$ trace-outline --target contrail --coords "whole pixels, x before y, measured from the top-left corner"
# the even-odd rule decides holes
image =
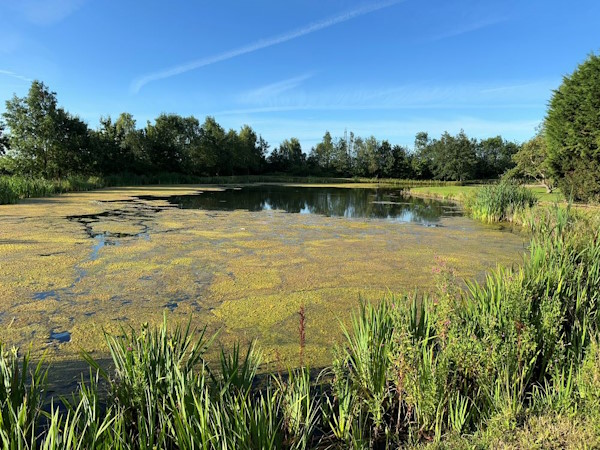
[[[4,75],[18,79],[29,82],[33,81],[32,80],[26,77],[10,71],[0,69],[0,75]]]
[[[192,61],[160,71],[145,75],[133,81],[131,85],[131,92],[138,93],[142,87],[151,82],[175,76],[183,73],[242,55],[289,41],[352,19],[369,13],[389,7],[401,2],[403,0],[390,0],[385,2],[381,2],[364,6],[324,20],[312,23],[302,28],[277,36],[260,40],[245,46],[216,55],[205,58]]]

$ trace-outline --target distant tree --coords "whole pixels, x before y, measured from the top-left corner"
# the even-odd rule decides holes
[[[258,138],[257,149],[258,153],[260,156],[262,162],[262,166],[263,168],[266,164],[266,160],[269,150],[270,146],[268,142],[267,142],[260,134]]]
[[[357,175],[356,164],[356,142],[355,144],[356,139],[354,134],[352,131],[348,133],[347,146],[347,150],[349,161],[349,173],[353,175]]]
[[[115,122],[115,126],[116,138],[122,154],[124,158],[132,161],[132,165],[131,169],[134,171],[142,171],[149,166],[151,162],[144,151],[143,144],[143,133],[137,129],[136,121],[131,114],[123,112],[119,116]]]
[[[211,175],[219,175],[224,173],[227,169],[230,154],[226,146],[225,131],[212,116],[207,116],[200,129],[200,137],[199,144],[195,149],[195,167],[203,173]]]
[[[334,145],[333,140],[329,131],[326,131],[321,142],[316,145],[314,152],[313,157],[318,166],[326,172],[331,171],[332,167],[332,163],[334,156]]]
[[[377,176],[382,177],[391,177],[393,172],[394,166],[394,157],[391,144],[386,140],[384,140],[378,145],[376,155],[378,169],[377,170]]]
[[[252,128],[248,125],[244,125],[241,129],[238,135],[238,151],[236,159],[236,171],[248,173],[258,173],[264,165],[265,160],[264,151],[261,145],[259,138]]]
[[[552,175],[552,171],[548,163],[546,141],[543,130],[540,130],[536,136],[530,140],[522,144],[520,150],[513,155],[514,167],[506,173],[506,178],[530,178],[545,186],[548,193],[552,192],[556,185],[556,182]]]
[[[411,161],[411,171],[415,178],[420,179],[429,179],[433,178],[432,167],[432,158],[430,148],[431,141],[427,132],[421,132],[416,133],[414,144],[414,149]]]
[[[197,165],[196,152],[199,145],[200,133],[199,122],[194,116],[184,117],[175,114],[161,114],[156,119],[154,124],[148,123],[146,127],[144,143],[145,151],[148,155],[154,170],[162,172],[180,172],[199,173]]]
[[[414,177],[412,173],[411,165],[411,161],[409,156],[408,151],[405,147],[398,145],[394,145],[392,148],[393,165],[391,173],[389,176],[399,179],[410,179]]]
[[[114,123],[110,116],[100,118],[100,127],[92,133],[95,158],[95,164],[99,171],[105,174],[110,174],[122,172],[131,172],[142,173],[148,170],[151,166],[150,158],[143,145],[144,133],[136,128],[136,121],[130,113],[121,113]]]
[[[468,179],[472,179],[475,172],[476,160],[476,141],[467,137],[462,129],[456,136],[452,136],[448,132],[444,132],[439,140],[435,139],[428,145],[427,152],[430,158],[433,174],[436,179],[446,180],[463,181]]]
[[[355,175],[361,176],[374,177],[378,175],[379,168],[378,151],[379,143],[373,135],[365,139],[357,137],[354,143],[354,146],[356,150]]]
[[[545,121],[548,163],[564,194],[577,201],[600,200],[600,57],[592,54],[570,75],[563,78],[563,82],[552,96]]]
[[[306,156],[302,151],[301,144],[297,138],[292,137],[291,139],[282,141],[278,148],[274,149],[269,157],[269,161],[272,170],[281,172],[300,173],[305,170]]]
[[[334,144],[333,157],[332,164],[333,168],[338,175],[348,176],[351,172],[351,166],[352,166],[348,143],[348,140],[343,138],[338,138]]]
[[[51,162],[51,176],[59,179],[65,176],[77,174],[87,174],[94,171],[94,156],[91,151],[90,138],[90,131],[88,125],[79,118],[66,112],[61,107],[58,111],[58,116],[57,131],[59,136],[57,144],[55,148],[54,157]]]
[[[519,149],[518,145],[512,142],[505,141],[501,136],[497,136],[484,139],[478,142],[476,148],[477,164],[475,177],[481,179],[488,179],[497,178],[508,170],[514,167],[513,156]]]

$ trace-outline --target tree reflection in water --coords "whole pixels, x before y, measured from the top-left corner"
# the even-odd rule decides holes
[[[433,226],[443,217],[462,215],[461,210],[452,203],[412,197],[404,194],[401,190],[388,188],[369,189],[361,188],[311,187],[300,187],[261,185],[238,188],[228,188],[222,191],[208,191],[192,195],[166,197],[165,199],[183,209],[195,209],[228,211],[239,210],[257,211],[268,210],[280,210],[289,213],[316,214],[334,217],[385,219],[403,222],[415,222]]]

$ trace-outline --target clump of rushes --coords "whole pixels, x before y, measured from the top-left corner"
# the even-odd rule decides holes
[[[537,198],[531,190],[525,187],[509,181],[503,181],[497,184],[489,185],[484,186],[477,190],[474,196],[467,200],[466,206],[473,217],[488,223],[503,221],[512,221],[514,216],[524,210],[533,206],[537,203]]]

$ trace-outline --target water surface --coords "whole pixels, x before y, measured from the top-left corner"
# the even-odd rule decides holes
[[[196,209],[216,211],[231,211],[238,210],[257,211],[280,210],[288,213],[317,214],[329,217],[384,219],[402,222],[414,222],[433,226],[443,217],[462,216],[462,210],[455,203],[412,197],[401,190],[388,188],[368,189],[354,189],[330,187],[304,187],[273,185],[259,185],[234,188],[228,188],[218,191],[199,192],[191,195],[177,195],[161,198],[183,209]],[[141,196],[145,200],[157,200],[152,196]]]

